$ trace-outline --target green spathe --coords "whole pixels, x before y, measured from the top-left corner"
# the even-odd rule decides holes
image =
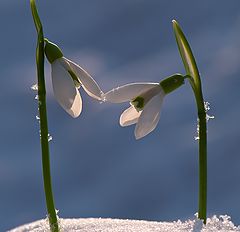
[[[48,60],[51,64],[56,60],[64,56],[63,55],[63,54],[60,48],[55,44],[51,42],[46,39],[45,40],[46,44],[45,45],[45,53]]]
[[[180,74],[175,74],[161,81],[160,84],[163,89],[165,93],[166,94],[167,94],[173,91],[178,88],[182,85],[184,84],[184,82],[185,76],[184,76]]]

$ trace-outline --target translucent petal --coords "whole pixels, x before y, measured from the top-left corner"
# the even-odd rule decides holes
[[[85,70],[75,63],[63,57],[64,60],[68,62],[72,70],[76,75],[79,79],[80,83],[81,82],[84,89],[87,93],[90,96],[98,100],[102,100],[102,97],[103,93],[100,88],[96,82]]]
[[[120,119],[120,125],[124,127],[127,126],[137,123],[138,119],[141,114],[141,112],[138,112],[135,108],[134,106],[131,106],[128,108],[121,114]]]
[[[82,99],[80,94],[78,90],[77,91],[77,95],[76,95],[71,108],[67,111],[73,118],[75,118],[79,116],[82,110]]]
[[[160,117],[161,108],[163,101],[164,96],[163,92],[161,92],[155,96],[150,100],[149,101],[144,108],[138,120],[137,124],[135,128],[135,135],[136,139],[139,139],[145,136],[154,130],[157,125],[158,122]]]
[[[64,68],[59,60],[57,60],[52,63],[52,82],[54,95],[60,105],[74,118],[79,116],[81,112],[82,108],[82,102],[81,97],[78,90],[77,90],[71,77],[66,69]]]
[[[158,85],[160,84],[156,83],[129,83],[131,84],[124,85],[120,87],[115,88],[104,94],[104,99],[107,101],[114,103],[120,103],[130,101],[142,93],[153,88]]]

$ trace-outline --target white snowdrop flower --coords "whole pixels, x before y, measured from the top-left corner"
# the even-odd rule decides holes
[[[155,129],[160,118],[161,109],[163,101],[165,95],[171,92],[181,86],[184,82],[185,77],[180,74],[176,74],[165,79],[159,83],[132,83],[124,85],[120,87],[115,88],[104,94],[104,100],[108,101],[112,103],[121,103],[129,101],[131,106],[124,111],[120,117],[120,125],[124,127],[129,125],[136,124],[135,131],[135,138],[139,139],[145,136],[151,132]]]
[[[45,49],[45,53],[48,60],[51,64],[52,76],[52,83],[54,95],[58,102],[63,108],[65,111],[75,118],[79,116],[82,110],[82,100],[78,89],[82,86],[88,95],[98,100],[102,100],[103,93],[94,79],[82,68],[78,65],[64,57],[62,52],[58,46],[47,40],[46,41]]]

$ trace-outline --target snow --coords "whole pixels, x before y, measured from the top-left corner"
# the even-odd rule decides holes
[[[116,219],[91,218],[71,219],[59,219],[60,229],[61,227],[61,232],[79,231],[80,232],[240,232],[240,226],[235,226],[231,221],[229,216],[225,215],[218,216],[220,217],[214,216],[207,219],[207,223],[205,226],[201,221],[196,218],[192,220],[188,220],[183,222],[179,220],[172,222],[164,222],[146,221],[138,220]],[[45,232],[49,231],[49,228],[47,219],[42,219],[16,228],[9,231],[10,232],[26,232],[30,231],[37,232]]]

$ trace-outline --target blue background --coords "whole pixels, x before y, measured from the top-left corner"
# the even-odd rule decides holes
[[[239,105],[240,67],[240,0],[223,1],[215,0],[192,1],[122,0],[70,0],[37,1],[46,37],[55,42],[61,47],[66,57],[81,65],[94,77],[104,91],[126,83],[143,81],[156,82],[176,72],[185,73],[178,51],[172,28],[171,20],[176,18],[182,27],[193,49],[201,75],[205,100],[211,102],[209,114],[216,117],[208,123],[208,216],[215,214],[229,214],[235,224],[240,225],[240,184],[239,123],[240,109]],[[128,218],[164,221],[193,218],[198,206],[198,146],[195,140],[197,121],[196,109],[192,91],[189,83],[165,98],[160,121],[155,131],[137,142],[134,137],[134,127],[121,128],[118,122],[121,113],[129,104],[118,104],[100,103],[92,99],[81,90],[83,101],[83,112],[79,118],[73,119],[62,110],[53,97],[51,84],[50,67],[46,61],[47,102],[48,106],[49,130],[54,140],[50,142],[53,185],[56,205],[60,217],[68,218],[77,217],[99,217]],[[0,107],[0,232],[46,216],[45,201],[43,189],[39,135],[39,126],[35,117],[37,113],[37,102],[34,98],[36,94],[30,88],[36,81],[35,58],[36,34],[31,15],[29,1],[0,0],[0,26],[1,30],[0,43]]]

